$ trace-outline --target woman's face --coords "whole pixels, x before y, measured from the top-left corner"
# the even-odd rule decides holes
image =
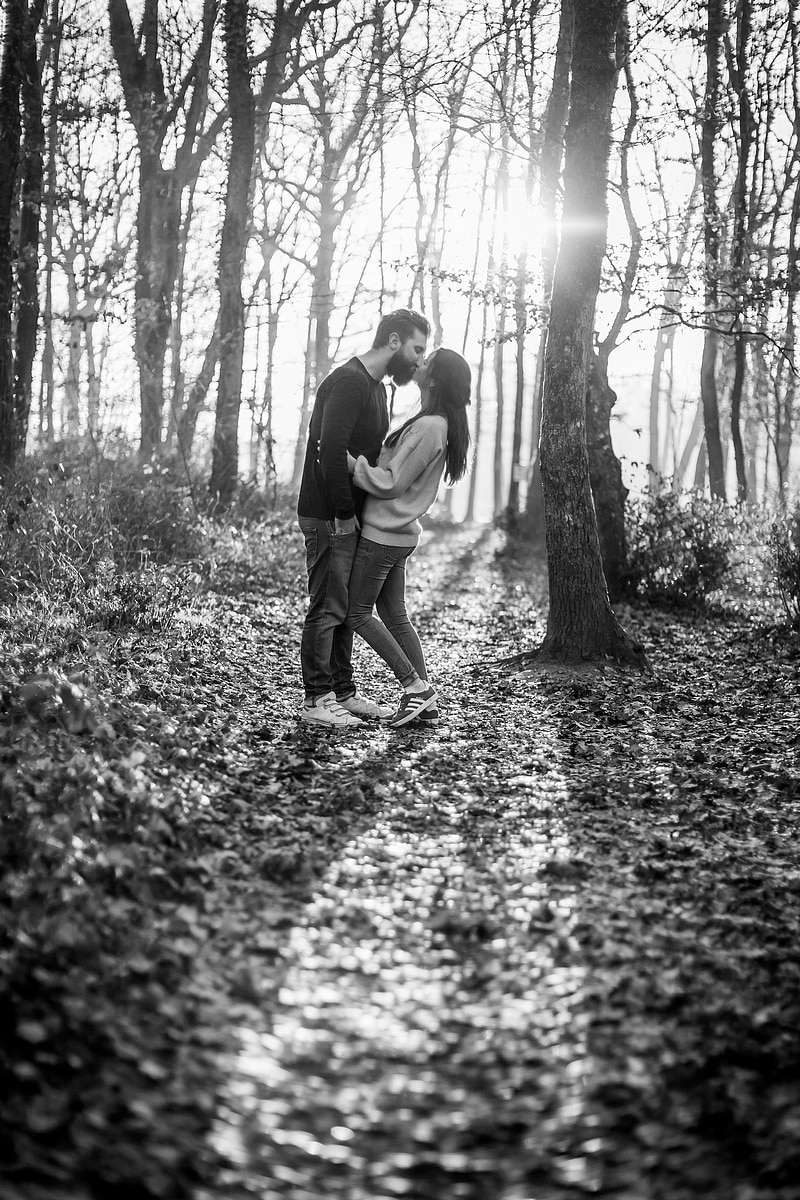
[[[418,368],[415,376],[415,380],[423,396],[427,395],[429,391],[430,369],[435,357],[435,350],[423,361],[422,365]]]

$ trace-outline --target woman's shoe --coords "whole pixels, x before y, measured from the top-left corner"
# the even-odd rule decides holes
[[[435,706],[437,694],[434,688],[429,687],[422,693],[405,693],[398,709],[388,722],[390,726],[397,727],[407,724],[424,712]]]
[[[439,713],[438,708],[434,707],[422,711],[415,719],[415,723],[422,727],[434,727],[438,725],[439,721]]]

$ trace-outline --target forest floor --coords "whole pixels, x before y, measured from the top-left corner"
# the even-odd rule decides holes
[[[800,1188],[800,644],[745,612],[710,618],[623,607],[620,618],[647,646],[652,673],[515,671],[495,661],[536,644],[543,632],[546,598],[543,564],[498,553],[498,533],[465,529],[425,541],[415,561],[410,599],[442,698],[440,727],[322,732],[299,724],[298,640],[305,605],[300,552],[285,553],[280,568],[219,573],[162,633],[100,633],[59,646],[8,644],[0,654],[0,796],[5,828],[0,867],[0,1195],[3,1200],[392,1200],[571,1200],[590,1195],[625,1200],[798,1200]],[[365,695],[392,697],[396,688],[380,662],[360,646],[356,666]]]

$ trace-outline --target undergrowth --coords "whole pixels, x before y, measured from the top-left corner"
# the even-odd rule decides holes
[[[224,518],[212,518],[198,507],[197,497],[168,464],[81,458],[61,462],[25,461],[12,483],[0,492],[0,627],[9,641],[72,643],[89,630],[165,630],[203,587],[235,591],[251,586],[268,586],[296,573],[297,558],[288,527],[294,522],[283,494],[256,495],[254,488],[244,489],[241,500]],[[270,509],[272,501],[284,504],[279,510]]]

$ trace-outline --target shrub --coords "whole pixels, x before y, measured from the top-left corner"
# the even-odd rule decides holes
[[[165,467],[109,462],[96,456],[71,462],[68,468],[28,460],[11,486],[0,492],[0,594],[21,616],[23,607],[31,619],[38,610],[40,635],[46,628],[74,626],[76,621],[105,628],[162,628],[170,622],[186,590],[186,570],[156,569],[156,564],[183,562],[199,555],[204,547],[206,521],[195,514],[188,489],[174,482]]]
[[[769,532],[768,544],[774,576],[784,609],[792,628],[800,631],[800,501],[797,501],[794,507],[774,521]]]
[[[737,535],[738,514],[720,501],[711,500],[696,492],[679,496],[670,490],[655,494],[648,494],[628,503],[626,511],[628,554],[626,584],[629,591],[650,601],[678,607],[703,607],[710,593],[720,587],[730,568]]]

